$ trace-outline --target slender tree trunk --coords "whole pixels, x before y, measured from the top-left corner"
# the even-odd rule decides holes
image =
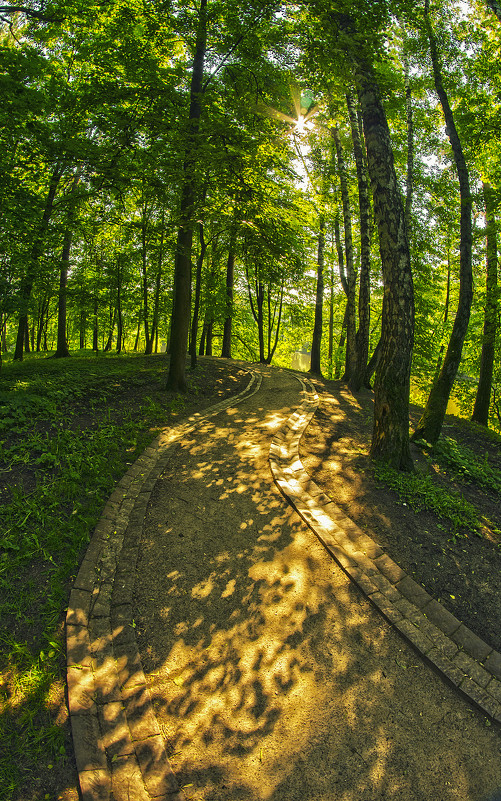
[[[152,325],[151,338],[155,340],[155,353],[158,353],[158,340],[159,316],[160,294],[164,245],[164,232],[165,210],[163,207],[162,211],[161,228],[161,233],[159,251],[157,268],[157,272],[155,280],[155,285],[154,308]]]
[[[334,340],[334,276],[332,267],[331,265],[330,274],[330,286],[329,309],[329,327],[328,350],[328,376],[331,380],[333,376],[333,362]]]
[[[203,262],[205,257],[207,246],[204,235],[204,230],[203,223],[199,222],[199,233],[200,251],[197,260],[195,286],[195,298],[192,321],[190,347],[191,369],[195,369],[197,362],[197,340],[201,290],[201,283]]]
[[[122,302],[122,279],[123,271],[121,263],[122,254],[119,254],[117,258],[117,307],[116,305],[117,313],[117,331],[116,352],[121,353],[122,349],[123,327]]]
[[[206,334],[205,341],[205,356],[213,356],[212,350],[213,336],[213,322],[211,319],[207,324]]]
[[[355,102],[352,96],[347,95],[347,104],[350,120],[358,184],[360,231],[361,246],[360,251],[360,274],[358,316],[358,330],[356,334],[356,364],[349,381],[349,388],[355,392],[360,390],[363,385],[368,358],[370,327],[370,271],[371,231],[369,191],[366,160],[359,132],[358,117]]]
[[[434,375],[432,385],[437,381],[442,366],[444,350],[445,350],[444,341],[446,329],[449,317],[450,299],[451,273],[451,266],[450,249],[448,244],[447,249],[447,275],[446,296],[444,308],[443,323],[442,327],[441,342]]]
[[[73,233],[72,227],[74,219],[76,202],[75,195],[80,179],[80,173],[77,172],[73,180],[69,194],[68,204],[69,204],[66,223],[66,227],[64,232],[61,259],[58,304],[57,341],[56,351],[54,355],[55,358],[70,357],[67,340],[67,281],[70,264],[70,256]]]
[[[321,375],[321,352],[323,300],[324,288],[324,257],[325,235],[325,222],[323,214],[321,214],[319,220],[318,246],[317,255],[317,270],[316,293],[315,308],[314,327],[313,331],[311,353],[310,372]]]
[[[233,305],[234,272],[235,262],[235,254],[234,250],[235,244],[235,236],[233,231],[230,240],[226,271],[226,314],[224,324],[222,350],[221,356],[224,358],[231,358],[231,343],[232,327]]]
[[[413,435],[413,439],[422,439],[433,444],[439,439],[451,391],[461,359],[462,349],[468,326],[473,295],[472,262],[472,200],[470,190],[468,170],[448,99],[442,80],[441,66],[434,34],[428,14],[429,2],[425,0],[425,22],[430,46],[435,88],[441,104],[452,149],[459,181],[461,205],[460,220],[460,287],[457,311],[446,354],[438,377],[432,387],[422,416]]]
[[[375,383],[374,427],[371,448],[371,457],[385,462],[398,469],[413,470],[409,439],[409,409],[410,375],[414,333],[414,294],[409,249],[405,226],[405,215],[395,170],[389,130],[378,84],[372,69],[361,57],[354,53],[359,98],[361,106],[369,169],[374,202],[374,214],[378,232],[384,285],[381,355]]]
[[[480,365],[480,373],[472,420],[488,427],[494,361],[498,311],[498,295],[497,282],[498,260],[496,222],[494,211],[492,187],[488,183],[483,183],[486,223],[486,292],[483,337]]]
[[[342,323],[341,332],[336,354],[334,377],[336,380],[341,378],[341,374],[343,362],[343,354],[346,341],[346,333],[348,313],[348,309],[347,305],[346,305]]]
[[[180,211],[180,224],[177,241],[175,263],[173,302],[171,321],[171,355],[166,388],[177,392],[186,392],[186,358],[191,306],[191,256],[193,235],[196,187],[196,165],[198,158],[198,138],[202,106],[203,78],[207,31],[207,0],[201,0],[190,92],[190,106],[181,192]]]
[[[92,347],[93,351],[97,353],[99,349],[98,332],[98,300],[97,296],[94,296],[93,303],[93,342]]]
[[[20,311],[15,351],[14,356],[14,360],[22,360],[23,356],[23,347],[25,332],[27,324],[28,306],[31,295],[33,285],[37,272],[39,259],[42,251],[44,237],[48,228],[53,208],[58,186],[62,173],[61,167],[59,165],[55,167],[50,180],[48,193],[41,222],[32,247],[30,258],[27,270],[21,282],[20,293]]]
[[[342,380],[349,381],[356,370],[357,359],[356,340],[356,278],[353,255],[352,225],[348,183],[348,176],[339,134],[339,130],[336,125],[332,130],[338,162],[338,167],[341,189],[345,242],[347,293],[346,353],[345,372]]]
[[[145,337],[145,354],[148,355],[152,353],[152,339],[149,328],[149,307],[148,288],[147,265],[147,209],[143,202],[141,233],[141,268],[143,299],[143,317]]]
[[[407,139],[407,160],[406,183],[405,208],[405,221],[408,239],[411,240],[411,218],[414,183],[414,128],[412,98],[412,92],[410,83],[408,59],[404,54],[404,74],[406,101]]]

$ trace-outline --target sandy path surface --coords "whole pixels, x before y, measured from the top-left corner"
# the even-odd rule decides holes
[[[267,458],[272,437],[299,402],[300,387],[293,375],[265,368],[262,388],[255,396],[207,421],[180,442],[154,491],[146,522],[136,588],[136,631],[143,664],[173,769],[188,798],[210,801],[370,801],[384,799],[440,801],[484,801],[501,787],[501,736],[416,655],[355,589],[282,497],[272,480]]]

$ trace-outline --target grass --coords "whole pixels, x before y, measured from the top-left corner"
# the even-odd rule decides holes
[[[58,360],[28,359],[21,363],[4,363],[0,379],[0,632],[0,798],[4,801],[23,797],[23,788],[36,785],[42,767],[52,771],[64,769],[66,757],[65,735],[62,727],[54,722],[64,680],[63,615],[70,587],[82,555],[103,506],[117,479],[122,475],[172,413],[182,411],[184,400],[162,391],[164,364],[162,357],[90,356]],[[119,402],[125,393],[127,404]]]
[[[375,466],[375,477],[391,489],[397,492],[400,501],[407,504],[416,513],[424,511],[431,512],[451,526],[454,538],[465,531],[476,533],[480,531],[480,524],[478,512],[475,507],[464,498],[461,493],[452,491],[438,485],[430,474],[421,472],[409,473],[401,472],[378,462]]]

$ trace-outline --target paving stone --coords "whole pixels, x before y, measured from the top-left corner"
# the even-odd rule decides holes
[[[109,758],[119,756],[123,756],[135,753],[133,743],[123,707],[122,703],[117,701],[108,703],[98,707],[98,717],[101,731],[102,743]]]
[[[89,613],[91,600],[91,593],[88,591],[75,588],[71,590],[66,618],[67,624],[73,625],[88,626]]]
[[[371,559],[374,560],[383,554],[383,549],[371,538],[365,533],[361,532],[359,536],[354,537],[353,540],[358,550]]]
[[[368,576],[364,573],[358,573],[357,568],[353,569],[347,566],[346,572],[351,576],[362,591],[367,597],[374,593],[378,592],[378,588],[372,582]],[[355,579],[355,574],[357,576]]]
[[[353,569],[357,567],[357,563],[339,546],[334,543],[327,542],[327,539],[323,544],[336,561],[340,564],[343,569],[349,568]]]
[[[112,646],[112,633],[110,621],[108,617],[102,617],[96,618],[92,617],[89,623],[89,627],[90,649],[93,656],[99,656],[103,659],[105,655],[112,655],[113,651]]]
[[[492,651],[485,660],[484,665],[487,670],[494,676],[501,681],[501,654],[496,651]]]
[[[70,715],[96,713],[94,676],[91,667],[69,666],[67,670],[68,703]]]
[[[91,657],[89,633],[87,628],[82,626],[77,626],[67,625],[66,629],[67,653],[67,666],[79,665],[87,667],[91,667]]]
[[[111,788],[111,777],[110,772],[105,768],[100,770],[87,770],[79,773],[79,779],[82,801],[109,801]]]
[[[393,603],[381,592],[375,592],[370,595],[370,599],[391,623],[396,623],[402,620],[402,615],[395,607]]]
[[[400,611],[403,616],[409,620],[414,621],[415,619],[419,619],[421,613],[419,609],[410,601],[406,598],[401,597],[401,599],[395,602],[396,608]]]
[[[432,648],[426,655],[426,659],[430,661],[449,680],[457,688],[465,678],[464,673],[457,667],[441,652],[436,648]]]
[[[371,577],[376,574],[379,575],[377,570],[372,559],[356,550],[355,546],[353,544],[352,550],[348,551],[353,557],[359,566],[364,572],[367,575]]]
[[[113,801],[152,801],[145,787],[139,765],[134,754],[116,758],[112,761],[111,768],[111,774]]]
[[[139,686],[129,689],[124,687],[122,690],[123,703],[128,724],[131,734],[133,740],[142,740],[154,735],[160,735],[160,731],[156,717],[153,710],[149,693],[146,687]]]
[[[471,657],[460,649],[455,656],[453,661],[465,674],[473,679],[477,684],[483,688],[487,687],[492,678],[490,673],[485,670]]]
[[[494,718],[499,711],[499,704],[481,687],[474,681],[470,677],[466,677],[460,685],[460,690],[466,694],[471,699],[488,715]]]
[[[459,628],[452,634],[452,639],[471,656],[478,661],[483,661],[493,649],[486,643],[465,626],[462,623]]]
[[[142,772],[144,782],[148,791],[153,798],[160,796],[164,796],[178,791],[179,787],[166,755],[163,739],[159,734],[139,742],[135,742],[136,756]]]
[[[459,628],[461,624],[459,620],[434,599],[432,599],[423,610],[424,614],[440,629],[447,635],[450,635]]]
[[[146,680],[143,669],[136,642],[133,641],[115,649],[115,657],[120,688],[128,689],[140,686],[146,686]]]
[[[423,628],[424,632],[433,640],[435,648],[444,656],[451,660],[454,658],[458,651],[457,645],[451,641],[449,637],[444,634],[437,627],[434,633],[432,628],[436,628],[427,620],[428,625]]]
[[[101,535],[97,533],[94,533],[90,541],[85,554],[84,559],[89,561],[91,564],[95,565],[99,558],[105,543],[105,541]]]
[[[93,659],[93,667],[95,687],[95,699],[97,704],[102,704],[121,699],[119,680],[116,663],[113,656],[107,656],[103,659]]]
[[[104,540],[108,538],[113,533],[114,527],[113,522],[105,518],[101,517],[97,524],[95,528],[95,535]]]
[[[103,581],[99,586],[97,596],[92,604],[91,613],[93,617],[109,617],[110,613],[113,584],[109,581]]]
[[[426,654],[433,649],[433,641],[422,632],[412,623],[408,619],[404,619],[396,623],[396,627],[420,652]]]
[[[400,600],[402,596],[395,588],[393,584],[384,576],[376,572],[371,575],[371,580],[386,597],[390,601],[396,601]]]
[[[418,607],[421,608],[431,601],[431,596],[418,584],[408,576],[407,576],[396,584],[397,589],[409,600]]]
[[[487,684],[486,690],[495,700],[501,704],[501,682],[494,678],[493,677],[488,685]]]
[[[393,584],[395,584],[406,576],[405,572],[386,554],[383,554],[375,559],[375,564],[379,571]]]
[[[97,715],[91,714],[79,714],[71,716],[71,721],[75,758],[78,772],[99,769],[106,769],[107,766],[105,753],[101,741]]]
[[[87,557],[86,555],[80,566],[76,579],[73,585],[75,589],[85,590],[91,593],[98,579],[98,574],[96,570],[96,561]]]

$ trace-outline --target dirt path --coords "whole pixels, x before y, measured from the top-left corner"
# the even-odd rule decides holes
[[[147,516],[135,593],[136,633],[143,663],[172,766],[187,798],[208,801],[367,801],[385,799],[483,801],[501,786],[501,735],[427,667],[360,595],[281,496],[272,481],[268,463],[270,440],[299,401],[299,384],[291,375],[272,368],[263,371],[263,386],[257,395],[205,422],[179,444],[154,491]]]

